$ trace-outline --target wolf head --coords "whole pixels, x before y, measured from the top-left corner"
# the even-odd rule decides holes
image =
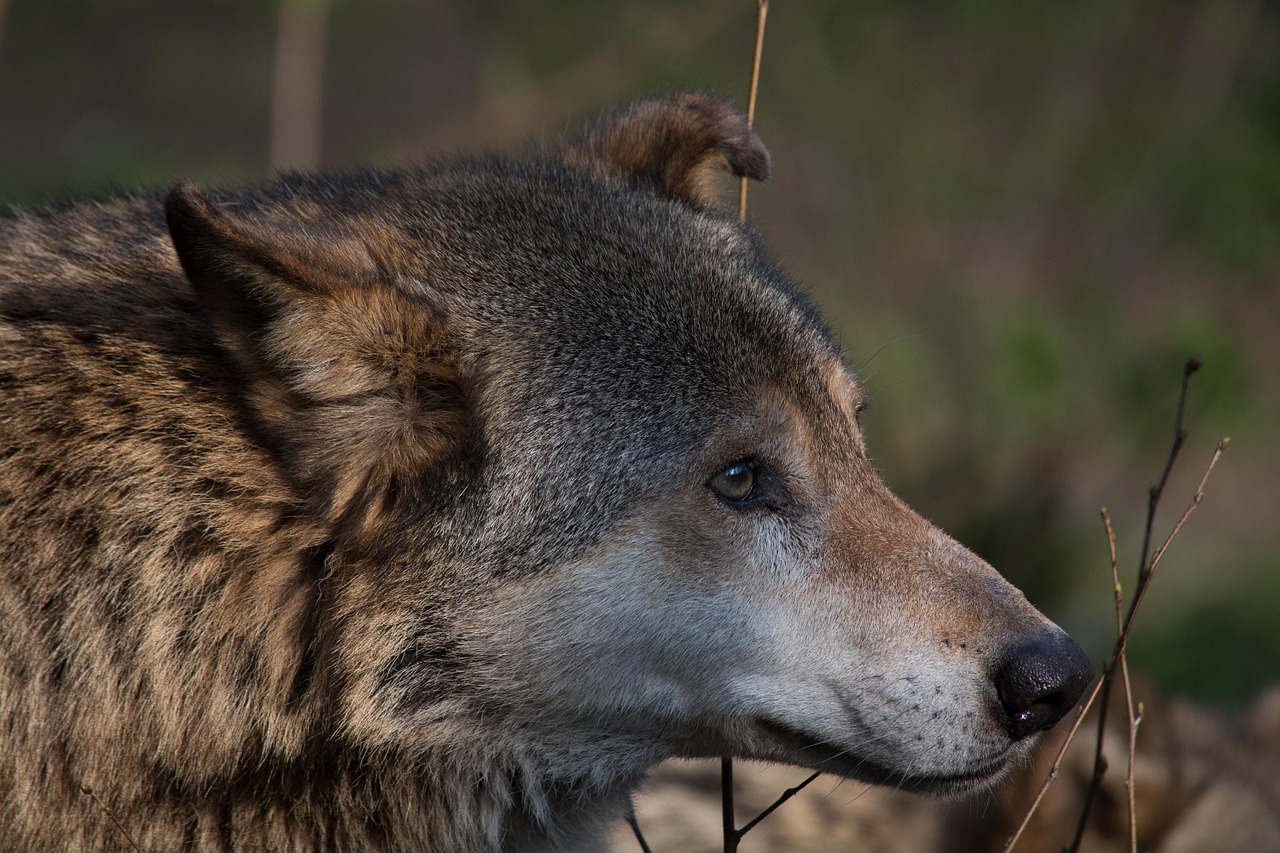
[[[1081,651],[992,569],[890,494],[868,458],[858,420],[864,392],[811,305],[773,264],[755,232],[717,207],[714,180],[721,171],[765,179],[770,157],[739,115],[722,100],[695,92],[638,103],[565,143],[510,160],[457,161],[414,172],[319,179],[292,176],[261,192],[209,197],[186,184],[169,193],[166,215],[180,261],[229,363],[240,377],[247,427],[273,454],[327,538],[326,577],[307,676],[273,699],[282,715],[335,696],[328,719],[344,739],[369,752],[395,750],[492,764],[572,790],[626,783],[667,755],[731,755],[778,761],[931,793],[961,792],[993,782],[1042,730],[1064,716],[1093,674]]]

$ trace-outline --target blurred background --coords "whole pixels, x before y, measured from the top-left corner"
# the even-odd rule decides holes
[[[786,267],[811,290],[872,392],[865,423],[874,455],[891,485],[916,507],[996,565],[1101,661],[1115,638],[1111,579],[1098,506],[1108,505],[1118,534],[1123,583],[1134,587],[1147,494],[1169,449],[1181,365],[1194,353],[1206,359],[1189,396],[1187,445],[1155,527],[1160,540],[1183,510],[1220,436],[1233,438],[1198,510],[1161,565],[1132,640],[1131,664],[1168,691],[1231,709],[1280,676],[1280,444],[1280,6],[1273,2],[1083,0],[1064,6],[999,0],[775,3],[768,19],[757,126],[775,159],[775,179],[751,189],[750,211]],[[0,0],[0,203],[25,207],[122,189],[156,191],[181,177],[222,184],[261,180],[275,167],[334,168],[403,163],[464,149],[518,150],[524,140],[556,136],[611,105],[664,88],[707,87],[746,101],[754,24],[752,0],[686,2],[313,0],[176,3],[159,0]]]

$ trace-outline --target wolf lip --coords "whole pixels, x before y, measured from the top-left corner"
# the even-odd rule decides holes
[[[881,764],[840,749],[817,737],[775,721],[762,719],[757,724],[770,740],[783,746],[789,755],[789,760],[798,765],[876,785],[889,785],[913,793],[936,796],[959,795],[990,786],[1003,777],[1009,765],[1010,751],[1004,750],[972,769],[959,773],[927,774],[911,774],[891,769]]]

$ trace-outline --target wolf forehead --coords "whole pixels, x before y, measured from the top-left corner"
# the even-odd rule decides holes
[[[520,377],[542,393],[574,387],[587,397],[565,401],[589,413],[593,399],[641,406],[660,400],[671,406],[687,396],[699,405],[732,403],[741,390],[773,381],[796,381],[819,357],[837,354],[816,312],[801,292],[776,269],[754,233],[716,210],[701,210],[649,193],[627,191],[581,178],[567,181],[553,168],[533,166],[516,182],[507,175],[480,177],[475,200],[457,202],[444,193],[432,206],[468,216],[456,233],[462,239],[434,261],[452,270],[427,289],[456,305],[474,340],[485,340],[531,369]]]
[[[646,422],[648,440],[671,442],[676,425],[692,435],[704,430],[716,412],[743,406],[744,396],[766,386],[794,387],[812,381],[816,364],[841,357],[815,307],[801,290],[776,268],[755,231],[715,205],[696,205],[647,186],[608,180],[551,150],[520,160],[453,161],[426,170],[341,178],[289,177],[266,197],[223,197],[245,215],[302,220],[317,232],[354,233],[373,246],[381,276],[412,298],[447,328],[451,353],[471,380],[480,406],[487,395],[502,404],[501,422],[486,425],[528,436],[531,424],[552,423],[565,441],[584,434],[570,428],[578,421],[599,445],[601,423],[619,424],[618,410]],[[628,426],[618,436],[633,445],[639,436]]]

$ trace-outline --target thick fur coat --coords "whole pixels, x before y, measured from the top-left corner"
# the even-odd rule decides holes
[[[164,198],[131,197],[12,215],[0,223],[0,778],[0,849],[114,850],[122,833],[83,791],[88,786],[142,850],[593,850],[649,767],[670,756],[731,754],[794,763],[925,792],[950,793],[989,784],[1074,702],[1090,672],[1078,649],[994,572],[890,496],[867,459],[857,421],[863,393],[808,303],[773,265],[755,233],[715,205],[717,173],[767,177],[769,154],[725,101],[693,92],[638,103],[568,141],[515,158],[456,160],[407,171],[283,177],[259,189],[207,193],[181,183]]]

